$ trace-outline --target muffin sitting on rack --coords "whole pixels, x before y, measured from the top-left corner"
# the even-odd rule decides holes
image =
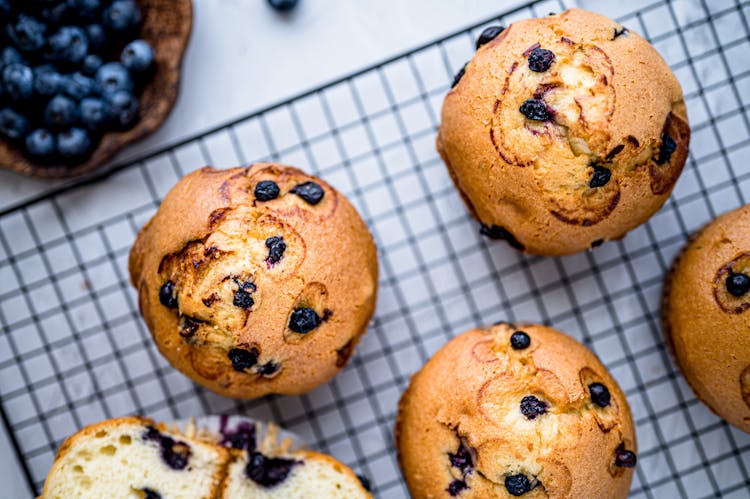
[[[326,183],[295,168],[274,164],[257,164],[250,167],[225,170],[204,168],[185,177],[169,192],[155,216],[143,227],[130,254],[130,277],[138,292],[141,312],[162,354],[178,369],[201,384],[221,394],[241,398],[253,398],[272,393],[299,394],[310,390],[332,378],[346,363],[374,312],[378,271],[375,245],[365,224],[349,201]]]
[[[564,255],[594,247],[607,240],[618,239],[646,220],[664,204],[681,172],[687,156],[690,131],[680,85],[665,62],[646,40],[607,17],[575,8],[557,15],[517,22],[505,29],[491,27],[480,36],[477,54],[456,77],[453,88],[445,98],[436,146],[469,210],[482,224],[481,232],[492,239],[503,239],[519,250],[542,255]]]
[[[481,498],[520,496],[531,498],[626,498],[636,462],[634,429],[627,401],[615,381],[591,351],[570,337],[548,327],[537,325],[515,325],[503,323],[487,329],[475,329],[459,335],[438,351],[412,379],[399,404],[396,428],[396,441],[400,462],[409,489],[414,499],[442,497]]]
[[[750,204],[718,217],[694,235],[676,259],[666,281],[663,292],[662,321],[667,340],[688,383],[698,398],[717,414],[741,430],[750,433]]]

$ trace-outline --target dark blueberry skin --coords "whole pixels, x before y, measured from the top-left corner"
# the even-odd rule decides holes
[[[594,170],[590,179],[589,186],[592,188],[596,188],[605,186],[609,182],[611,178],[611,172],[608,168],[596,165],[598,166],[593,166]]]
[[[189,338],[197,332],[199,327],[200,327],[201,321],[189,316],[181,316],[180,328],[179,333],[183,338]]]
[[[64,77],[62,81],[62,91],[67,95],[77,101],[79,101],[85,97],[92,95],[95,91],[96,85],[94,80],[80,73],[74,73],[74,74]]]
[[[17,48],[24,52],[34,52],[42,49],[45,45],[46,40],[45,38],[46,26],[33,17],[24,14],[20,14],[15,22],[6,27],[7,33]]]
[[[272,360],[260,365],[256,369],[256,373],[262,376],[270,376],[276,373],[281,368],[280,364]]]
[[[154,59],[154,54],[150,45],[143,40],[138,39],[131,42],[123,49],[120,60],[125,67],[129,70],[136,73],[141,73],[147,71],[153,65]]]
[[[530,337],[526,332],[522,331],[517,331],[512,334],[510,339],[511,347],[515,350],[522,350],[528,348],[530,345]]]
[[[588,386],[592,402],[596,405],[603,408],[609,406],[611,402],[611,396],[609,391],[606,386],[598,382],[594,382]]]
[[[103,18],[105,28],[119,34],[125,33],[134,30],[139,26],[141,19],[141,13],[135,1],[131,0],[116,0],[106,9]]]
[[[244,421],[240,421],[234,430],[228,430],[223,427],[220,431],[222,437],[219,443],[220,445],[236,449],[252,451],[255,450],[256,440],[256,429],[255,425]]]
[[[144,499],[162,499],[162,496],[157,492],[149,488],[144,488],[140,490],[145,493],[144,494]]]
[[[0,0],[0,16],[8,16],[10,12],[10,0]]]
[[[291,315],[289,323],[289,328],[294,332],[302,334],[306,334],[315,329],[321,324],[321,318],[313,309],[304,307],[306,308],[296,308]]]
[[[727,290],[732,296],[739,297],[745,295],[750,291],[750,276],[743,273],[731,273],[725,280]]]
[[[520,496],[530,491],[531,489],[531,483],[527,476],[523,474],[518,474],[514,475],[507,475],[504,482],[506,489],[511,495],[516,496]]]
[[[625,449],[623,444],[620,444],[616,450],[615,455],[615,465],[619,467],[632,468],[636,466],[637,462],[637,458],[634,452]]]
[[[57,151],[61,158],[65,159],[76,160],[83,158],[90,152],[92,144],[89,134],[86,130],[79,128],[72,128],[60,133],[57,138]]]
[[[23,64],[15,63],[7,66],[3,69],[2,76],[2,81],[4,90],[10,97],[14,101],[19,101],[29,99],[34,94],[34,76],[31,68]]]
[[[191,449],[186,443],[177,441],[167,435],[161,434],[156,428],[149,426],[143,436],[144,440],[157,442],[160,447],[161,455],[162,460],[171,468],[175,470],[183,470],[188,464],[191,454]]]
[[[88,39],[83,29],[76,26],[66,26],[61,28],[49,38],[47,56],[49,60],[61,62],[76,65],[80,64],[84,59],[88,52]]]
[[[89,47],[91,51],[100,51],[106,48],[107,42],[107,36],[103,26],[100,24],[89,24],[85,29],[89,42]]]
[[[283,238],[278,236],[274,236],[266,239],[265,244],[269,250],[269,254],[266,260],[269,264],[275,264],[279,262],[283,256],[286,248],[286,244],[283,240]]]
[[[175,284],[171,280],[167,280],[161,287],[159,291],[159,299],[161,304],[166,307],[172,309],[176,309],[178,306]]]
[[[109,119],[110,115],[110,111],[106,101],[96,97],[86,97],[80,101],[80,118],[83,125],[88,129],[95,132],[101,130],[105,126]]]
[[[451,453],[448,454],[451,465],[459,469],[464,476],[473,470],[473,463],[471,454],[468,448],[461,442],[455,454]]]
[[[103,94],[113,94],[119,91],[131,92],[133,89],[133,82],[129,72],[121,63],[115,62],[109,62],[101,66],[96,73],[96,80]]]
[[[34,75],[34,89],[37,95],[45,97],[50,97],[62,91],[62,87],[64,79],[52,66],[48,65],[37,66],[33,71]]]
[[[356,475],[360,482],[363,488],[369,492],[371,492],[372,491],[371,484],[370,480],[366,477],[362,475],[358,474]]]
[[[539,48],[535,48],[528,54],[528,61],[529,69],[535,72],[547,72],[555,60],[555,54],[550,50]]]
[[[84,59],[81,68],[82,73],[86,75],[91,77],[95,77],[98,70],[103,64],[101,57],[95,54],[88,54]]]
[[[26,136],[25,143],[26,152],[33,157],[42,160],[47,160],[53,157],[57,148],[54,134],[45,129],[37,129]]]
[[[304,464],[301,462],[289,459],[267,457],[259,452],[252,452],[249,457],[249,461],[245,469],[245,475],[259,485],[268,488],[273,487],[283,482],[287,477],[294,466]]]
[[[540,99],[528,99],[520,106],[519,110],[528,120],[542,121],[546,121],[551,118],[551,114],[545,102]]]
[[[75,12],[77,17],[90,20],[96,19],[100,14],[101,4],[100,0],[67,0],[68,6]]]
[[[264,180],[257,183],[255,187],[254,192],[255,199],[259,201],[267,201],[275,199],[280,195],[280,189],[276,183],[272,181],[268,180]]]
[[[10,108],[0,109],[0,134],[10,139],[19,139],[25,135],[29,127],[29,123],[25,116],[22,115]]]
[[[66,96],[60,94],[53,97],[48,103],[44,111],[44,122],[46,127],[55,130],[59,130],[64,129],[74,124],[79,119],[79,108],[74,100]]]
[[[288,12],[294,9],[298,4],[298,0],[267,0],[269,5],[274,9],[280,12]]]
[[[451,84],[451,88],[454,88],[460,81],[463,77],[465,73],[466,68],[468,64],[468,63],[464,64],[454,77]]]
[[[674,139],[670,136],[666,134],[662,134],[662,140],[661,144],[659,148],[659,153],[657,158],[656,163],[660,165],[666,163],[670,160],[671,156],[677,149],[677,144]]]
[[[490,26],[482,31],[476,42],[476,49],[478,49],[495,38],[506,29],[502,26]]]
[[[3,48],[0,52],[0,66],[4,67],[10,64],[15,63],[25,63],[23,58],[18,50],[10,46],[8,46]]]
[[[137,122],[139,114],[139,102],[130,92],[124,91],[118,91],[107,96],[107,104],[109,108],[112,122],[116,127],[123,130],[131,128]]]
[[[233,305],[246,310],[251,308],[254,304],[254,300],[250,294],[256,290],[256,286],[251,282],[242,282],[236,281],[238,285],[238,289],[233,296]]]
[[[517,240],[513,234],[503,227],[498,226],[494,224],[490,226],[482,224],[479,233],[494,240],[504,240],[512,247],[520,251],[524,250],[524,245]]]
[[[257,364],[259,353],[258,349],[253,347],[249,350],[234,348],[227,353],[234,369],[241,372],[252,367]]]
[[[298,196],[311,205],[316,205],[323,199],[325,192],[319,184],[311,181],[309,181],[296,185],[290,192]]]
[[[465,481],[456,479],[451,482],[446,490],[452,497],[458,496],[461,492],[469,488]]]
[[[521,401],[520,406],[521,413],[529,420],[533,420],[547,412],[548,404],[545,402],[532,395],[523,397]]]

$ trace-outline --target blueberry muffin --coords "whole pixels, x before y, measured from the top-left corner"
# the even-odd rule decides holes
[[[686,379],[697,397],[718,415],[741,430],[750,433],[750,303],[750,204],[718,217],[694,235],[676,259],[667,277],[663,291],[662,322],[666,338]]]
[[[501,323],[491,328],[470,330],[453,339],[437,352],[412,379],[399,404],[396,427],[396,441],[401,467],[411,494],[415,499],[445,497],[480,498],[496,497],[561,498],[627,497],[636,460],[636,443],[630,411],[625,397],[612,377],[591,351],[569,336],[544,326]]]
[[[572,9],[557,15],[515,22],[507,28],[491,27],[480,36],[477,53],[458,75],[444,102],[436,146],[470,212],[480,221],[482,234],[494,239],[503,239],[519,250],[542,255],[565,255],[594,247],[607,240],[618,239],[646,220],[664,204],[683,168],[687,156],[690,131],[680,84],[658,53],[645,39],[610,19],[586,10]]]
[[[108,420],[87,427],[67,439],[60,448],[45,483],[41,499],[94,498],[110,497],[139,499],[193,499],[298,498],[321,497],[342,499],[371,497],[352,470],[331,457],[312,451],[291,451],[272,437],[257,441],[254,424],[241,427],[231,435],[203,435],[195,429],[182,433],[144,418],[127,417]]]
[[[244,168],[220,170],[207,167],[187,175],[168,193],[155,216],[142,229],[131,252],[129,265],[131,280],[138,291],[139,307],[160,351],[176,368],[200,384],[220,394],[238,398],[254,398],[271,393],[296,394],[306,392],[330,379],[344,366],[373,314],[377,288],[378,266],[374,242],[364,222],[347,199],[323,181],[292,167],[266,163]]]

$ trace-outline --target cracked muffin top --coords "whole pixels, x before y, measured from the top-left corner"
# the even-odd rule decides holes
[[[373,314],[377,288],[377,256],[373,240],[363,220],[347,199],[323,181],[292,167],[266,163],[244,168],[220,170],[207,167],[187,175],[168,193],[155,216],[142,229],[131,252],[129,265],[131,281],[138,291],[140,310],[160,350],[173,366],[205,387],[224,395],[239,398],[254,398],[271,393],[300,394],[327,381],[344,366]]]
[[[687,156],[690,130],[680,85],[661,56],[645,39],[610,19],[586,10],[572,9],[557,15],[515,22],[507,28],[491,27],[480,36],[477,53],[458,75],[444,102],[436,146],[469,210],[482,223],[482,233],[494,239],[504,239],[519,250],[542,255],[562,255],[577,252],[620,237],[646,220],[664,204],[681,172]]]
[[[692,236],[691,240],[677,257],[667,277],[663,292],[662,321],[664,332],[683,374],[697,397],[719,416],[743,431],[750,432],[750,204],[718,217]]]
[[[401,466],[411,494],[416,498],[458,497],[475,498],[524,496],[530,498],[627,497],[636,460],[636,445],[633,425],[627,401],[617,384],[594,354],[573,338],[545,326],[501,323],[490,328],[470,330],[453,339],[437,352],[412,379],[399,404],[396,428],[396,441]]]

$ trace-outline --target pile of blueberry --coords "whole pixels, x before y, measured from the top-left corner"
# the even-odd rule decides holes
[[[0,135],[16,144],[35,162],[77,164],[88,158],[102,134],[108,131],[129,129],[138,121],[139,107],[137,95],[152,73],[154,54],[149,44],[137,38],[140,30],[141,12],[134,0],[0,0],[0,45]]]

